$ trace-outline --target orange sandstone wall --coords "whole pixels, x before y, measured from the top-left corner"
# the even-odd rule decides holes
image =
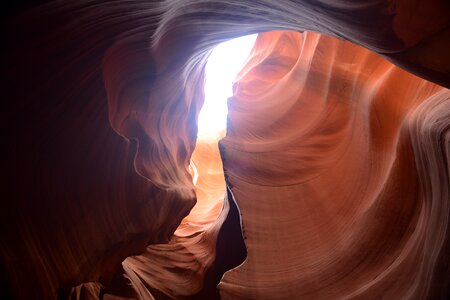
[[[270,32],[259,35],[251,56],[234,86],[234,94],[229,103],[229,123],[227,136],[220,142],[226,177],[240,209],[244,236],[248,252],[246,260],[237,268],[226,273],[219,286],[222,299],[400,299],[426,299],[430,294],[439,299],[439,290],[432,286],[442,279],[440,270],[447,260],[449,203],[448,155],[449,151],[450,91],[404,71],[364,48],[316,33]]]
[[[449,187],[448,90],[440,86],[450,87],[449,34],[450,8],[447,1],[244,1],[240,0],[138,1],[81,0],[77,1],[54,1],[28,10],[14,11],[5,19],[3,47],[2,180],[0,263],[3,298],[33,299],[76,298],[88,299],[121,297],[135,299],[190,298],[194,299],[281,298],[377,298],[445,298],[448,288],[448,199]],[[209,186],[200,178],[194,185],[190,164],[196,142],[196,119],[203,100],[204,65],[212,48],[219,42],[245,34],[275,30],[313,31],[339,38],[316,34],[270,33],[261,35],[252,57],[235,87],[236,95],[230,102],[230,127],[221,149],[228,191],[218,185]],[[217,159],[217,148],[199,144],[199,159]],[[404,68],[405,72],[381,59],[377,54]],[[409,71],[442,86],[413,77]],[[197,200],[200,205],[189,214]],[[212,182],[221,181],[216,173]]]

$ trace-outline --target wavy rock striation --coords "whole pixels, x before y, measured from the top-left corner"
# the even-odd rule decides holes
[[[114,1],[82,0],[69,2],[55,1],[29,9],[17,6],[6,19],[4,42],[2,181],[0,261],[3,298],[39,299],[219,299],[445,299],[449,291],[448,242],[450,146],[449,130],[450,44],[450,7],[446,1],[285,1],[199,0],[177,1]],[[238,77],[230,107],[228,135],[219,143],[227,189],[222,178],[217,138],[196,141],[198,113],[203,102],[204,68],[211,49],[220,42],[237,36],[261,32],[249,61]]]
[[[406,72],[367,50],[353,44],[315,33],[272,32],[260,34],[250,60],[239,76],[229,107],[229,123],[227,136],[220,142],[227,182],[235,196],[242,215],[243,228],[248,254],[244,263],[234,270],[227,272],[219,286],[222,299],[377,299],[385,297],[391,299],[427,299],[431,284],[439,282],[438,265],[442,265],[443,247],[446,239],[449,213],[448,154],[449,149],[450,91]]]

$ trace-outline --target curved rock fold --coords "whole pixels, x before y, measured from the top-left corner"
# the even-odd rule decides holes
[[[3,175],[0,236],[0,260],[2,292],[5,299],[437,299],[446,299],[449,293],[450,95],[449,37],[450,7],[446,1],[245,1],[241,0],[127,1],[82,0],[73,2],[53,1],[28,8],[25,3],[6,11],[4,42],[4,104],[2,157]],[[248,59],[235,81],[229,105],[228,130],[220,135],[197,139],[197,120],[204,98],[205,65],[213,47],[223,41],[250,33],[260,34]]]

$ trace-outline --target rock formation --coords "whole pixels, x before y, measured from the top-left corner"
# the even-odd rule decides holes
[[[38,299],[446,299],[449,291],[450,97],[450,5],[445,1],[246,1],[238,0],[216,1],[110,1],[84,0],[54,2],[11,10],[5,24],[4,51],[3,184],[0,254],[3,298]],[[204,67],[212,48],[222,41],[250,33],[260,33],[249,59],[236,80],[230,101],[227,135],[197,140],[196,120],[203,101]]]
[[[243,229],[248,253],[243,265],[226,273],[219,286],[222,299],[312,299],[406,299],[411,295],[418,299],[426,299],[442,255],[449,255],[442,251],[449,214],[449,199],[445,152],[450,142],[447,130],[450,119],[450,91],[404,71],[364,48],[316,33],[271,32],[259,35],[252,57],[235,85],[234,96],[231,100],[227,135],[221,142],[227,182],[235,196],[242,215]],[[419,141],[429,141],[418,148]],[[442,153],[437,160],[435,153]]]

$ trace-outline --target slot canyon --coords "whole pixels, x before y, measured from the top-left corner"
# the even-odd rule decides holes
[[[181,299],[185,300],[296,299],[449,299],[450,295],[450,2],[446,0],[122,0],[34,1],[3,4],[3,79],[1,236],[0,245],[1,299]],[[205,67],[214,48],[222,42],[256,33],[256,40],[243,66],[234,79],[232,95],[228,100],[227,128],[210,135],[198,135],[198,117],[205,100]]]

